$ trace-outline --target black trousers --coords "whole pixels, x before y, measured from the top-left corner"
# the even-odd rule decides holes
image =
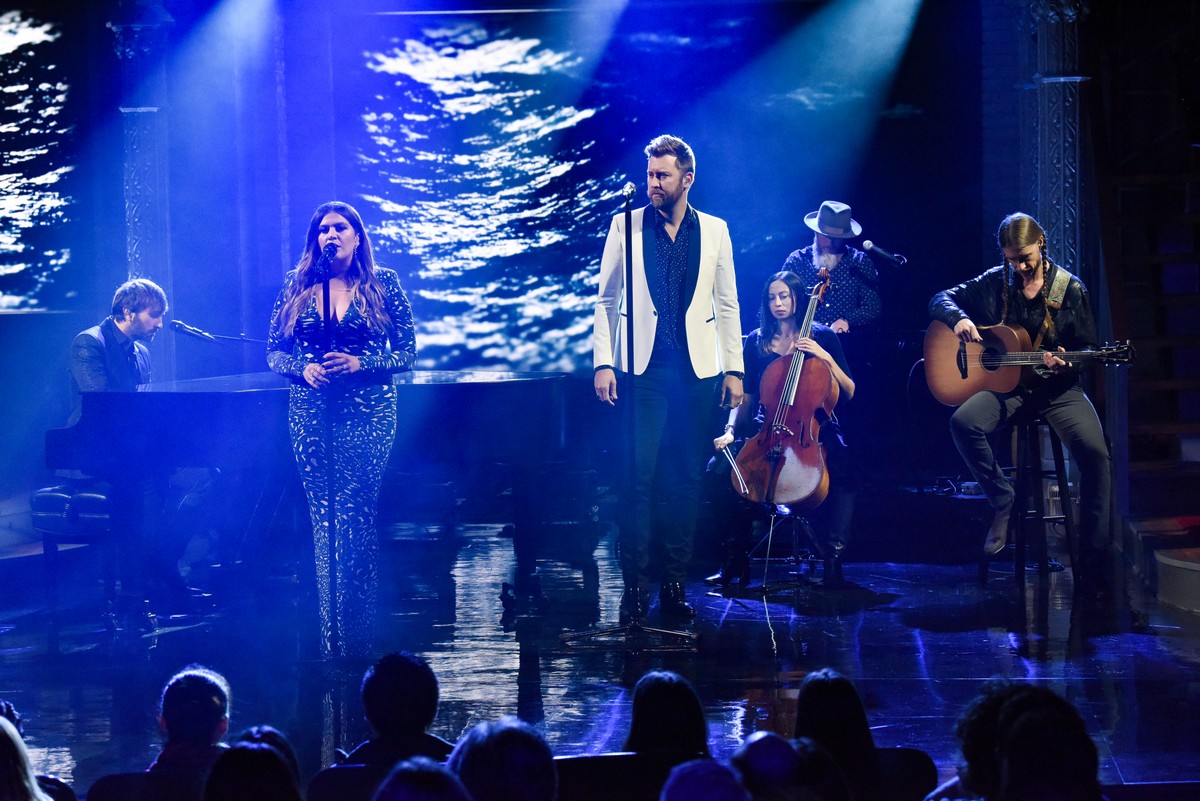
[[[633,502],[624,501],[619,541],[620,560],[626,584],[644,586],[649,582],[650,546],[657,506],[662,508],[662,582],[682,582],[692,555],[701,480],[711,448],[712,422],[717,410],[719,378],[698,379],[688,364],[652,361],[643,374],[625,379],[634,383],[633,423],[635,430]]]

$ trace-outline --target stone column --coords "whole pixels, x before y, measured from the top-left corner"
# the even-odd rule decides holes
[[[1083,168],[1081,140],[1081,88],[1089,78],[1079,75],[1079,24],[1088,11],[1087,0],[1033,0],[1030,4],[1036,43],[1036,69],[1031,82],[1035,88],[1037,109],[1036,138],[1036,216],[1046,231],[1051,257],[1081,277],[1087,286],[1098,286],[1096,255],[1084,209],[1092,205],[1085,202],[1090,172]]]
[[[107,25],[115,34],[115,48],[122,65],[121,113],[123,122],[123,182],[126,232],[126,272],[129,277],[147,277],[162,286],[170,303],[174,301],[170,248],[166,73],[164,60],[167,48],[167,34],[174,22],[159,0],[127,0],[116,19]],[[155,380],[172,380],[175,376],[175,351],[173,338],[160,336],[152,348]]]

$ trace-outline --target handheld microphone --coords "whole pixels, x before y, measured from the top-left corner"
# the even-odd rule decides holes
[[[216,337],[200,329],[191,326],[178,320],[171,320],[168,324],[173,331],[180,333],[211,343],[218,343]]]
[[[864,250],[877,254],[898,265],[904,265],[908,260],[902,255],[890,253],[877,246],[870,240],[865,240],[863,243]]]
[[[633,197],[637,190],[637,186],[631,182],[627,182],[622,189],[622,195],[624,199],[628,201]]]

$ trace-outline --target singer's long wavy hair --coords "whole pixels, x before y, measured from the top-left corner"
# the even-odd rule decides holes
[[[316,266],[321,256],[318,241],[321,220],[330,212],[340,214],[349,222],[359,236],[359,245],[344,276],[348,286],[352,291],[352,302],[364,316],[372,330],[385,331],[390,327],[391,321],[386,311],[383,288],[377,276],[371,243],[359,213],[349,204],[338,201],[330,201],[317,207],[309,223],[304,250],[295,268],[296,276],[289,288],[280,312],[279,329],[284,336],[291,336],[298,316],[316,292],[321,280]]]
[[[803,318],[797,319],[801,311],[801,304],[805,302],[809,295],[809,290],[804,287],[798,274],[789,270],[774,273],[768,278],[763,287],[761,304],[758,312],[760,329],[759,348],[763,355],[770,353],[771,344],[780,331],[782,321],[775,318],[771,311],[770,288],[775,281],[783,282],[788,288],[792,295],[793,308],[791,317],[798,327]]]

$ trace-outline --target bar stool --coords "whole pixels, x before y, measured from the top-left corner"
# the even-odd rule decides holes
[[[1075,522],[1072,512],[1072,503],[1062,443],[1052,426],[1040,415],[1021,416],[1014,424],[1016,480],[1013,514],[1010,520],[1010,532],[1013,536],[1015,579],[1018,592],[1023,594],[1025,587],[1026,549],[1033,536],[1039,542],[1038,565],[1038,578],[1045,579],[1051,570],[1046,546],[1046,524],[1063,523],[1065,530],[1073,577],[1077,586],[1079,554]],[[1047,513],[1043,486],[1046,479],[1054,480],[1058,490],[1061,508],[1059,515]],[[1047,433],[1053,460],[1053,469],[1043,467],[1041,430],[1044,426]]]
[[[33,527],[41,535],[46,574],[48,605],[52,616],[59,608],[59,544],[80,543],[98,546],[102,560],[102,576],[107,618],[114,616],[116,603],[116,555],[111,533],[107,487],[102,484],[72,484],[68,483],[40,489],[33,493],[30,501]]]

